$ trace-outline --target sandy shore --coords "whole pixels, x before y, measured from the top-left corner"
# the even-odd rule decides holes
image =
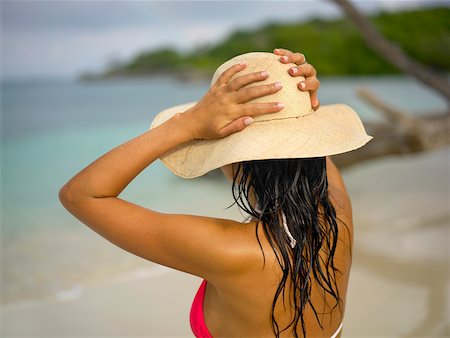
[[[354,258],[342,337],[449,337],[449,244],[450,210],[450,147],[424,154],[387,158],[365,163],[342,172],[352,199],[355,229]],[[189,325],[189,310],[192,300],[201,280],[193,276],[150,264],[143,277],[97,285],[83,290],[74,290],[62,295],[59,300],[50,300],[33,304],[9,305],[1,309],[1,337],[21,336],[94,337],[107,336],[192,337]]]
[[[124,282],[119,282],[96,286],[82,291],[81,295],[75,299],[71,299],[70,294],[67,301],[49,301],[33,305],[8,307],[2,310],[2,337],[23,336],[86,337],[116,336],[121,337],[141,336],[150,337],[192,337],[189,324],[189,311],[193,296],[201,282],[199,278],[163,267],[154,266],[154,274],[145,278]]]
[[[367,162],[342,174],[352,199],[355,229],[354,255],[344,326],[344,337],[449,337],[449,296],[450,182],[450,147],[424,154],[387,158],[377,161]]]

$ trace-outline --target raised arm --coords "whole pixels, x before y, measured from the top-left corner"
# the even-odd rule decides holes
[[[212,280],[224,275],[230,275],[240,269],[245,260],[246,252],[237,252],[240,237],[232,231],[243,228],[232,225],[236,222],[199,216],[164,214],[133,204],[118,197],[124,188],[143,170],[163,154],[179,145],[197,138],[207,139],[224,137],[245,128],[247,120],[253,116],[280,111],[283,107],[276,102],[270,103],[245,103],[252,99],[274,93],[281,88],[272,83],[248,88],[248,84],[264,80],[269,75],[259,72],[241,76],[230,80],[234,74],[245,68],[245,64],[238,64],[224,72],[217,82],[195,106],[182,114],[178,114],[159,126],[138,136],[108,152],[77,174],[61,188],[59,196],[64,207],[81,221],[105,238],[125,250],[151,261]]]
[[[205,278],[212,281],[224,275],[229,276],[244,268],[248,254],[240,241],[243,227],[240,223],[228,220],[188,215],[164,214],[134,204],[118,197],[125,187],[145,168],[150,165],[163,154],[179,145],[194,139],[211,139],[224,137],[242,130],[253,121],[252,116],[277,112],[284,108],[280,102],[258,103],[248,102],[253,99],[272,94],[279,90],[280,86],[274,83],[249,87],[249,84],[265,80],[269,75],[264,71],[236,77],[231,81],[232,76],[245,68],[245,64],[238,64],[224,72],[218,80],[195,106],[182,114],[178,114],[159,126],[136,137],[112,150],[95,161],[76,175],[61,188],[59,196],[62,203],[74,216],[105,238],[123,249],[148,260]],[[299,90],[317,91],[318,83],[314,80],[315,74],[312,80],[306,82],[305,89],[299,84]],[[290,71],[292,76],[296,76],[303,72],[311,72],[311,67],[299,67],[297,72]],[[299,62],[298,53],[291,53],[285,62]]]

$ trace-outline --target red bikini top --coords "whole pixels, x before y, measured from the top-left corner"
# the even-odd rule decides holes
[[[197,338],[213,338],[207,327],[205,322],[203,308],[204,295],[205,293],[207,283],[204,279],[198,290],[196,294],[191,307],[190,316],[190,323],[192,331]]]

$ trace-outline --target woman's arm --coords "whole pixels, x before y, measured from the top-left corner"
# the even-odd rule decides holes
[[[197,105],[182,114],[178,114],[161,125],[117,147],[101,157],[80,172],[62,187],[59,194],[62,204],[76,217],[99,234],[120,247],[143,258],[183,271],[207,278],[213,279],[219,275],[239,271],[245,261],[245,252],[238,252],[234,249],[239,248],[239,236],[231,235],[238,227],[232,225],[237,222],[195,216],[162,214],[120,199],[117,195],[145,168],[166,152],[179,145],[197,138],[208,139],[222,137],[246,128],[245,121],[252,116],[280,111],[282,107],[277,102],[256,104],[245,103],[253,98],[269,95],[280,89],[273,84],[245,88],[248,84],[266,79],[268,74],[255,73],[242,76],[230,81],[231,76],[245,68],[245,65],[235,65],[225,72]]]
[[[165,123],[117,147],[101,157],[77,174],[61,188],[59,196],[62,203],[74,216],[105,238],[125,250],[151,261],[205,278],[212,281],[243,271],[255,252],[246,247],[249,236],[253,234],[252,230],[243,228],[239,222],[214,218],[186,215],[164,214],[133,204],[118,197],[125,187],[144,169],[169,150],[179,145],[194,139],[211,139],[224,137],[245,128],[247,124],[252,122],[252,116],[280,111],[284,107],[277,102],[253,104],[247,102],[255,98],[271,94],[280,89],[275,84],[263,85],[247,88],[247,84],[267,79],[267,73],[254,73],[238,77],[230,81],[233,75],[243,69],[246,65],[235,65],[226,71],[195,106],[182,114],[176,115]],[[213,110],[217,114],[209,114]]]

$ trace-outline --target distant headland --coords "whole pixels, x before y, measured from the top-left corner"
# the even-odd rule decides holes
[[[307,56],[308,62],[312,63],[321,75],[363,75],[394,74],[399,72],[373,52],[364,42],[355,26],[348,19],[326,19],[313,18],[306,22],[269,23],[252,30],[236,30],[223,40],[215,44],[199,47],[183,53],[173,48],[163,48],[141,52],[122,64],[111,66],[102,73],[81,73],[77,79],[87,81],[131,77],[140,77],[164,75],[172,76],[185,80],[210,79],[215,69],[222,63],[233,56],[251,51],[271,51],[277,47],[287,48],[296,51],[304,52]],[[392,13],[380,12],[370,17],[371,20],[383,35],[397,45],[414,58],[437,72],[449,73],[450,69],[450,8],[444,7],[433,8]]]

